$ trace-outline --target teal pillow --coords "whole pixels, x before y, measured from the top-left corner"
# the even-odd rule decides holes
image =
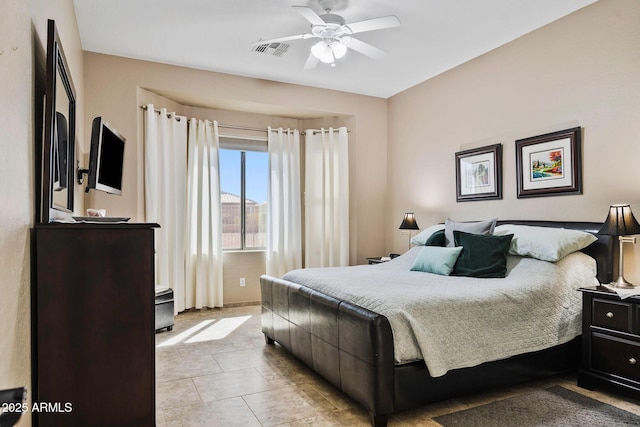
[[[450,275],[463,248],[459,247],[450,248],[434,246],[423,246],[410,269],[412,271],[418,271],[444,275]]]
[[[426,246],[439,246],[444,247],[446,244],[445,230],[443,229],[438,231],[437,231],[429,236],[426,240],[424,244]]]
[[[463,249],[454,267],[452,275],[485,278],[505,278],[507,269],[506,266],[507,255],[513,235],[511,234],[502,236],[473,234],[455,230],[453,233],[456,247],[462,247]]]

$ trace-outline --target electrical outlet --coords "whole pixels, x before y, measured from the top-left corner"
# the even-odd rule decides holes
[[[243,277],[241,278],[240,279],[240,286],[242,287],[246,286],[246,282],[244,277]]]

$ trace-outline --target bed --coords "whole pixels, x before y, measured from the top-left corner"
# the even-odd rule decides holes
[[[614,245],[611,236],[597,235],[595,241],[576,253],[555,263],[536,264],[527,257],[508,256],[508,273],[506,279],[478,279],[497,286],[494,290],[478,292],[487,294],[487,300],[476,298],[472,282],[466,278],[434,277],[438,289],[452,288],[452,292],[438,291],[434,297],[405,297],[410,309],[395,310],[386,297],[376,298],[376,292],[384,292],[384,283],[396,281],[403,290],[411,287],[406,271],[420,249],[416,247],[389,263],[312,271],[300,270],[288,273],[283,279],[261,276],[262,308],[262,330],[268,344],[278,343],[366,409],[373,426],[386,426],[390,414],[421,405],[491,388],[509,385],[577,369],[580,347],[579,292],[575,291],[586,280],[611,281]],[[555,316],[544,311],[534,312],[547,289],[538,290],[538,300],[528,307],[503,287],[511,280],[509,287],[536,287],[536,280],[526,282],[533,272],[548,269],[550,274],[563,267],[562,281],[570,283],[560,293],[558,305],[565,311],[548,326],[526,328],[538,319]],[[595,234],[600,229],[601,223],[579,222],[521,221],[499,221],[498,225],[508,225],[569,229]],[[472,297],[460,307],[449,308],[442,302],[457,292]],[[492,323],[492,298],[502,299],[512,306],[497,310],[496,317],[503,320]],[[489,332],[474,329],[476,325],[469,321],[477,317],[486,317]],[[594,277],[574,274],[579,265],[590,263]],[[527,352],[513,351],[513,336],[527,343]],[[549,328],[552,339],[541,339],[535,331]],[[501,330],[505,323],[517,324],[515,331]],[[483,337],[476,343],[470,343],[469,335]],[[504,342],[497,346],[492,342],[497,336]],[[373,285],[369,296],[363,283]],[[469,349],[459,344],[466,339]],[[425,322],[429,326],[420,327],[418,321]],[[375,290],[374,282],[378,282],[379,291]],[[409,318],[409,327],[403,324]]]

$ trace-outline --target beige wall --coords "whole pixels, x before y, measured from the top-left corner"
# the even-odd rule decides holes
[[[19,0],[11,0],[3,3],[0,15],[0,49],[5,51],[0,57],[2,76],[0,80],[0,148],[0,181],[12,184],[0,186],[0,273],[2,277],[0,286],[0,389],[22,386],[30,386],[30,332],[29,306],[30,280],[30,259],[29,228],[33,224],[34,206],[32,189],[34,182],[33,151],[33,53],[31,19],[28,7]]]
[[[61,39],[76,87],[79,107],[78,122],[83,122],[83,60],[72,0],[2,0],[0,11],[0,66],[2,73],[0,81],[0,171],[0,223],[0,325],[0,389],[22,386],[31,388],[30,307],[31,261],[30,229],[34,223],[35,213],[35,195],[34,139],[39,137],[34,133],[34,116],[36,85],[39,91],[44,91],[44,59],[47,35],[47,19],[54,19]],[[28,413],[20,425],[25,426],[32,424]]]
[[[418,224],[423,228],[448,216],[454,219],[467,220],[495,217],[506,219],[534,219],[604,221],[611,203],[627,202],[640,219],[640,169],[637,164],[640,151],[640,56],[637,51],[640,38],[640,2],[633,0],[602,0],[577,12],[389,99],[389,182],[389,201],[387,226],[388,248],[395,250],[406,249],[406,236],[401,236],[397,228],[404,211],[416,210]],[[516,198],[515,140],[574,126],[583,127],[583,195],[521,199]],[[454,152],[495,143],[503,143],[503,200],[456,203]],[[640,284],[640,249],[628,244],[626,248],[626,276]]]
[[[0,94],[0,180],[11,185],[0,185],[0,388],[30,384],[30,327],[29,300],[31,273],[29,232],[34,216],[34,107],[36,51],[42,54],[46,43],[46,18],[55,18],[78,94],[78,138],[87,150],[89,122],[94,116],[103,115],[129,139],[127,163],[139,164],[140,88],[176,94],[183,98],[207,97],[227,105],[272,106],[281,116],[283,111],[316,111],[343,118],[326,121],[339,121],[348,116],[352,139],[352,263],[363,263],[365,257],[405,249],[407,239],[396,230],[404,212],[413,209],[422,228],[447,216],[460,220],[490,217],[548,219],[603,220],[610,203],[628,201],[640,216],[640,169],[636,165],[640,136],[640,91],[638,41],[640,37],[640,3],[635,0],[602,0],[561,20],[387,100],[112,57],[82,52],[71,0],[2,0],[0,19],[1,65]],[[515,139],[573,126],[583,127],[584,195],[519,200],[515,196]],[[500,201],[455,203],[454,152],[500,142],[504,144],[503,186],[504,198]],[[112,214],[142,219],[140,169],[127,169],[125,195],[111,200],[107,194],[90,200],[94,205],[107,207]],[[627,277],[640,284],[640,249],[627,244]],[[247,276],[246,294],[231,297],[239,301],[255,299],[255,289]],[[238,261],[230,258],[229,282],[237,288]],[[320,125],[313,121],[301,121],[300,128]]]
[[[266,260],[264,251],[230,251],[223,254],[223,281],[224,285],[223,294],[223,300],[225,305],[230,305],[246,303],[253,303],[261,301],[261,293],[259,280],[260,276],[266,272]],[[245,278],[245,286],[241,288],[240,283],[241,278]]]
[[[219,123],[252,127],[280,126],[304,129],[308,127],[348,125],[351,130],[350,139],[351,264],[365,263],[366,257],[381,253],[385,249],[386,195],[386,169],[387,103],[384,99],[203,71],[86,52],[85,57],[85,70],[87,106],[85,112],[88,121],[95,116],[103,116],[127,138],[123,192],[122,197],[92,191],[86,199],[86,207],[107,209],[109,215],[130,217],[138,222],[144,220],[142,160],[142,119],[141,104],[152,101],[159,108],[157,93],[173,100],[176,112],[192,117],[216,119]],[[225,257],[225,304],[259,300],[258,278],[264,271],[264,258],[254,255],[233,254]],[[238,287],[243,265],[250,268],[246,289]],[[86,126],[83,146],[88,150],[90,128]],[[224,105],[225,109],[214,108],[215,105]]]

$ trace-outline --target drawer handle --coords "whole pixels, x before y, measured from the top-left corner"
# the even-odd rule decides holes
[[[607,312],[606,315],[606,317],[610,319],[614,317],[614,314],[611,312]]]
[[[629,359],[629,363],[632,365],[635,365],[637,361],[636,360],[636,359],[632,357],[632,358]]]

